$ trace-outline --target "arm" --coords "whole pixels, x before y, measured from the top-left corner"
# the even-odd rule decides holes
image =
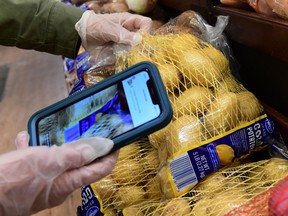
[[[80,19],[84,11],[81,9],[71,6],[69,6],[55,0],[0,0],[0,45],[15,46],[24,49],[34,49],[34,50],[46,52],[57,55],[63,55],[70,58],[74,58],[77,54],[81,41],[75,27],[76,22]]]

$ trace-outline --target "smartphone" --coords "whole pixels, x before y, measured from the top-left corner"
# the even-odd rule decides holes
[[[30,146],[44,146],[61,145],[82,138],[95,136],[99,136],[112,139],[114,142],[113,150],[118,149],[164,127],[171,121],[173,114],[172,108],[164,85],[157,67],[152,62],[141,62],[100,82],[95,85],[68,97],[33,114],[29,120],[28,125],[28,132],[30,136]]]

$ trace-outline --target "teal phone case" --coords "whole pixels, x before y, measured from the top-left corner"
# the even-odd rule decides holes
[[[111,76],[93,86],[81,91],[43,109],[38,111],[32,115],[28,122],[28,132],[30,136],[30,146],[38,146],[40,145],[38,137],[37,126],[39,121],[44,117],[52,114],[60,110],[96,93],[116,83],[120,80],[127,78],[141,71],[148,69],[147,71],[155,87],[156,93],[159,99],[159,103],[161,110],[160,116],[155,119],[137,127],[127,132],[112,139],[114,143],[113,151],[120,148],[146,136],[168,125],[172,118],[173,114],[172,108],[168,97],[166,89],[162,81],[161,76],[157,68],[153,63],[149,62],[142,62],[128,68],[121,72]]]

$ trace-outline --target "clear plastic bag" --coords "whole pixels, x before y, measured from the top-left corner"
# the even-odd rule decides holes
[[[220,17],[216,28],[210,27],[197,13],[189,11],[181,19],[175,18],[156,31],[152,35],[144,34],[141,43],[131,49],[117,49],[116,60],[116,69],[123,69],[141,61],[152,61],[158,68],[172,104],[174,112],[173,120],[168,126],[150,135],[148,139],[136,149],[129,145],[130,149],[126,154],[124,148],[120,150],[126,159],[122,165],[121,157],[118,165],[109,178],[118,179],[108,187],[110,192],[115,190],[119,192],[107,197],[101,196],[98,187],[105,186],[105,182],[96,182],[89,186],[104,213],[131,215],[169,215],[174,213],[178,215],[202,215],[226,213],[248,201],[259,193],[268,189],[282,177],[273,175],[271,180],[263,179],[262,167],[266,166],[268,160],[262,160],[255,163],[241,164],[244,160],[256,152],[266,148],[277,139],[279,146],[283,144],[274,123],[268,119],[262,106],[253,93],[248,91],[235,77],[231,70],[231,59],[233,55],[222,33],[228,21],[227,17]],[[153,155],[146,154],[153,149]],[[177,20],[182,20],[176,27]]]
[[[231,63],[234,58],[228,43],[222,33],[228,21],[227,17],[220,16],[215,27],[209,26],[197,13],[189,11],[170,21],[152,35],[144,35],[141,43],[133,48],[126,57],[126,64],[129,66],[141,61],[152,61],[158,68],[172,104],[174,114],[172,122],[165,128],[149,136],[151,144],[158,149],[161,166],[165,167],[167,175],[165,179],[169,180],[171,189],[162,195],[167,198],[176,197],[189,191],[205,177],[258,149],[268,145],[272,138],[280,137],[277,129],[265,113],[263,107],[253,93],[248,91],[235,77],[231,69]],[[190,32],[186,30],[190,25],[193,30]]]

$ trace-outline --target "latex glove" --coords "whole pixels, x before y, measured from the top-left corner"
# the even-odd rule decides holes
[[[83,47],[89,52],[89,63],[94,66],[102,66],[111,65],[115,64],[116,60],[115,55],[120,52],[125,52],[130,50],[132,46],[136,45],[140,42],[142,38],[141,34],[135,32],[150,32],[152,25],[152,21],[150,18],[140,15],[127,13],[99,14],[95,14],[94,11],[89,10],[84,12],[82,16],[75,26],[76,29],[81,38]],[[120,43],[123,46],[119,46]]]
[[[89,10],[84,12],[80,20],[76,23],[75,27],[82,40],[82,43],[85,49],[89,51],[90,50],[108,43],[109,42],[119,43],[132,45],[137,44],[141,39],[141,35],[138,33],[134,33],[137,31],[150,32],[152,25],[152,19],[141,15],[127,13],[127,12],[122,13],[102,14],[95,14],[94,11]]]
[[[118,153],[117,151],[92,163],[95,159],[109,153],[113,145],[113,141],[111,140],[98,137],[91,138],[87,138],[57,147],[46,147],[45,146],[24,148],[28,146],[29,138],[27,132],[22,132],[17,135],[16,144],[19,149],[0,156],[0,216],[13,215],[13,216],[22,215],[30,215],[44,209],[53,207],[62,203],[69,194],[82,186],[87,185],[96,181],[111,173],[116,161]]]

